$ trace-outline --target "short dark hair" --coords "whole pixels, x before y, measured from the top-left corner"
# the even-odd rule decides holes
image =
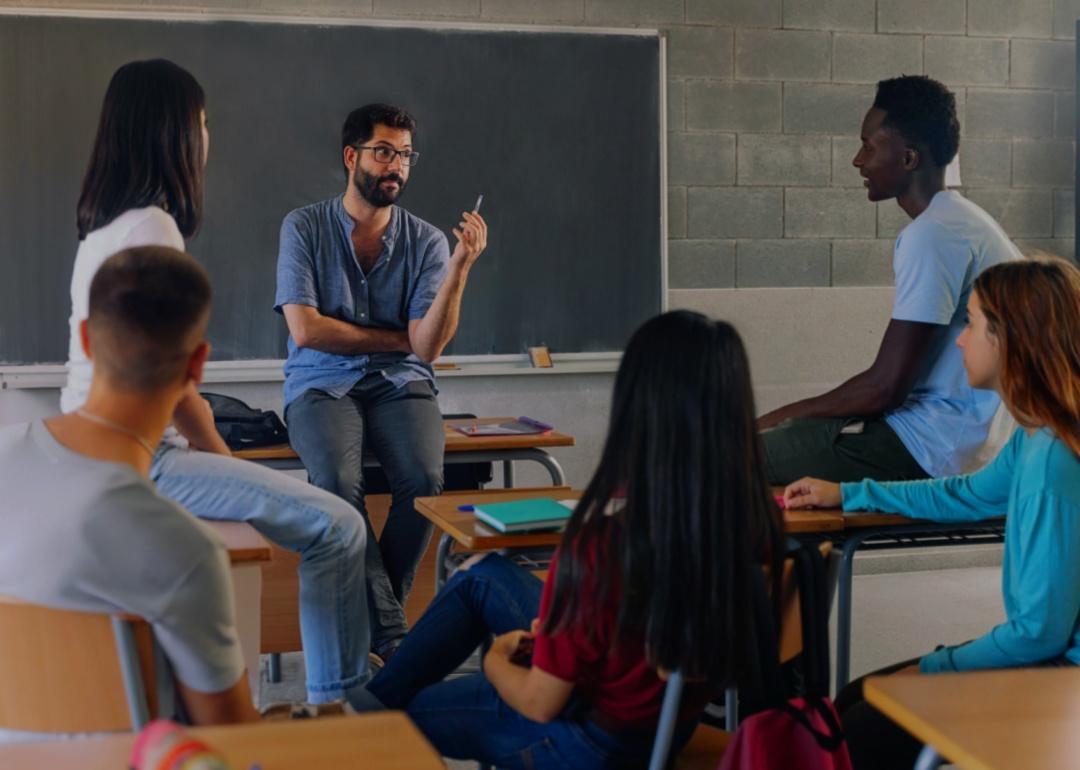
[[[77,205],[77,227],[80,240],[130,209],[156,205],[165,205],[185,238],[197,232],[201,218],[203,201],[204,151],[200,115],[205,108],[204,90],[190,73],[167,59],[132,61],[120,67],[112,76],[105,95],[94,145]]]
[[[190,355],[205,331],[211,299],[211,286],[205,269],[186,253],[165,246],[144,246],[124,250],[108,258],[94,275],[90,290],[88,320],[95,365],[103,368],[114,383],[127,389],[140,392],[152,392],[179,380]]]
[[[919,150],[928,151],[935,165],[945,167],[951,162],[957,153],[960,137],[960,128],[956,113],[955,96],[942,84],[928,76],[904,76],[880,81],[877,85],[877,91],[873,107],[885,111],[884,126],[895,131],[910,145]]]
[[[383,103],[371,103],[353,110],[346,118],[342,128],[342,153],[346,147],[353,146],[366,142],[372,137],[376,125],[382,125],[395,129],[408,130],[415,139],[417,124],[415,118],[403,108]],[[347,179],[348,171],[346,167],[345,171]]]

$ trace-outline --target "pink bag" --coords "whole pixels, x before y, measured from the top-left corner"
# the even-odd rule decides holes
[[[763,577],[758,572],[752,581],[755,623],[753,634],[758,653],[748,674],[755,683],[756,692],[765,697],[756,702],[760,709],[743,720],[724,753],[718,770],[853,770],[837,712],[827,695],[829,674],[828,626],[829,604],[825,565],[817,547],[802,544],[787,553],[793,559],[799,589],[803,644],[801,659],[802,679],[801,697],[791,697],[783,683],[779,662],[777,625]]]
[[[764,710],[750,716],[741,723],[725,751],[718,770],[853,770],[834,707],[827,697],[814,704],[797,697],[781,707]]]

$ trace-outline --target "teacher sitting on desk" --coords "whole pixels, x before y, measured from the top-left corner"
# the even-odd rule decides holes
[[[288,213],[281,228],[275,309],[284,314],[290,332],[284,396],[291,443],[303,461],[313,483],[352,502],[369,522],[366,560],[373,652],[387,659],[408,630],[403,609],[419,561],[430,539],[431,525],[413,509],[413,498],[441,493],[444,436],[431,365],[456,333],[462,297],[471,267],[486,246],[486,224],[477,213],[463,213],[452,254],[442,231],[395,205],[421,155],[414,149],[415,119],[402,108],[373,103],[350,112],[342,129],[342,158],[347,180],[345,194]],[[365,507],[362,456],[365,445],[376,455],[389,480],[393,501],[381,540],[376,541]]]

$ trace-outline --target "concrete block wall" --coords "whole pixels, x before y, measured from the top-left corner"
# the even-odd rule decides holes
[[[879,79],[900,74],[928,74],[944,81],[957,93],[963,137],[960,160],[964,191],[994,214],[1022,247],[1073,255],[1075,83],[1075,23],[1080,14],[1080,0],[303,0],[116,0],[104,3],[38,0],[35,7],[126,8],[470,21],[661,28],[668,37],[669,208],[670,284],[673,289],[883,285],[892,281],[884,254],[907,218],[892,202],[869,204],[850,161],[858,147],[858,128]],[[0,6],[26,6],[26,0],[0,0]]]

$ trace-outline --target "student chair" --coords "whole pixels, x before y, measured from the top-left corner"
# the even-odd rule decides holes
[[[725,718],[728,729],[724,730],[704,724],[698,725],[688,742],[670,764],[670,748],[676,725],[685,679],[681,672],[675,670],[668,678],[648,770],[663,770],[671,765],[676,770],[715,770],[720,761],[737,725],[737,695],[733,687],[726,692]],[[799,588],[793,558],[787,558],[784,563],[781,585],[779,644],[779,656],[781,664],[789,662],[802,652],[804,645]],[[826,541],[819,544],[818,549],[828,565],[832,544]],[[826,590],[830,597],[835,584],[828,576],[833,570],[826,569]],[[829,602],[825,601],[826,618]]]
[[[43,733],[69,733],[138,731],[158,713],[172,713],[172,682],[169,666],[155,643],[149,623],[137,618],[47,608],[0,596],[0,722],[0,728]]]

